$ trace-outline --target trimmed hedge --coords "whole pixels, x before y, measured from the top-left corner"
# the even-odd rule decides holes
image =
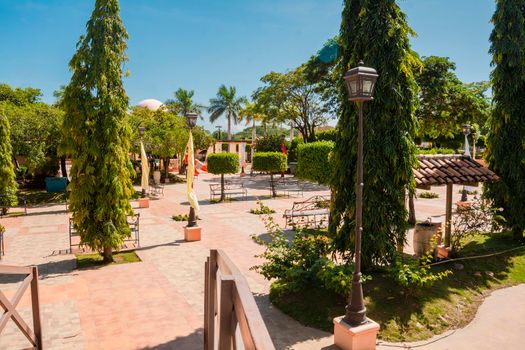
[[[298,152],[297,150],[298,161],[296,171],[296,176],[301,179],[313,181],[325,185],[329,185],[332,177],[334,173],[332,161],[330,159],[330,155],[334,147],[334,142],[328,141],[319,141],[316,142],[298,145]]]
[[[207,172],[214,174],[228,174],[237,173],[239,170],[239,164],[240,162],[238,154],[230,153],[216,153],[212,154],[209,154],[207,158]]]
[[[253,170],[258,171],[273,173],[283,172],[287,170],[287,156],[280,152],[255,152],[253,159],[253,165],[252,163]]]
[[[337,133],[338,130],[336,129],[331,129],[333,130],[329,130],[321,131],[316,133],[316,140],[319,141],[331,141],[335,142],[336,141]]]

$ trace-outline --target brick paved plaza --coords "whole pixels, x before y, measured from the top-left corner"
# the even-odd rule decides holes
[[[205,173],[194,184],[201,201],[200,224],[203,228],[203,241],[187,243],[183,239],[183,222],[176,222],[171,219],[172,214],[185,214],[188,210],[184,184],[167,184],[164,197],[150,201],[150,208],[138,210],[136,201],[132,204],[141,217],[141,248],[136,251],[143,262],[120,265],[114,265],[96,269],[75,270],[74,255],[64,253],[69,244],[67,226],[69,216],[62,205],[40,208],[29,208],[28,215],[0,219],[6,230],[6,254],[0,263],[12,265],[38,265],[41,277],[40,288],[45,349],[202,349],[204,274],[204,262],[211,248],[223,249],[246,276],[277,349],[331,349],[332,339],[330,334],[302,326],[271,306],[267,296],[270,283],[249,268],[258,263],[254,255],[261,252],[261,247],[254,243],[249,235],[265,233],[264,225],[258,216],[249,213],[249,209],[257,207],[257,198],[263,199],[264,203],[276,211],[275,218],[283,225],[282,213],[298,198],[284,198],[270,199],[266,177],[245,178],[249,193],[248,200],[214,204],[209,203],[209,184],[217,180]],[[5,332],[0,338],[0,349],[20,349],[29,345],[11,320]],[[417,217],[423,219],[430,215],[439,215],[445,211],[442,194],[440,199],[416,201]],[[0,287],[10,298],[16,289],[16,281],[3,279]],[[25,319],[30,320],[30,301],[27,294],[18,309]],[[319,194],[328,194],[327,189],[317,188],[304,193],[304,198]],[[436,188],[436,192],[442,193],[444,189]]]

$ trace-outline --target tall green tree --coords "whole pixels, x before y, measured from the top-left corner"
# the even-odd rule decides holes
[[[466,123],[484,126],[490,113],[490,103],[485,93],[489,86],[486,82],[466,84],[459,80],[454,71],[456,67],[454,62],[446,57],[431,56],[422,58],[423,68],[417,72],[416,77],[417,84],[420,88],[420,104],[416,114],[419,121],[419,136],[434,139],[441,136],[451,138],[461,133],[462,124]]]
[[[523,59],[525,55],[525,0],[498,0],[495,12],[492,19],[494,28],[490,37],[491,45],[492,63],[495,67],[492,73],[493,95],[494,108],[489,121],[489,133],[487,137],[487,150],[486,157],[490,169],[497,173],[502,178],[499,182],[486,186],[486,193],[493,201],[495,206],[505,209],[501,214],[506,220],[506,224],[512,231],[515,238],[522,238],[525,227],[525,145],[524,141],[525,129],[525,63]]]
[[[86,26],[86,35],[81,37],[77,45],[77,51],[70,62],[72,78],[65,90],[63,104],[66,115],[63,127],[66,139],[65,147],[72,158],[70,209],[73,214],[74,223],[80,235],[82,243],[95,250],[103,251],[104,261],[112,261],[112,249],[119,249],[125,237],[130,235],[126,216],[133,213],[129,201],[134,191],[131,181],[132,167],[128,154],[130,147],[130,130],[127,117],[128,99],[123,86],[123,64],[127,59],[125,52],[128,35],[119,15],[119,4],[117,0],[97,0],[90,19]]]
[[[328,111],[322,103],[317,83],[309,81],[305,72],[305,64],[295,69],[284,73],[271,72],[262,77],[261,80],[265,85],[256,91],[253,96],[254,100],[266,114],[278,123],[283,122],[290,124],[300,132],[305,142],[311,142],[315,141],[315,129],[327,122],[326,113]]]
[[[340,34],[341,56],[338,66],[341,113],[338,125],[339,130],[333,156],[335,171],[333,178],[333,188],[335,192],[331,209],[330,231],[334,234],[336,247],[339,251],[353,255],[355,216],[355,190],[357,147],[357,106],[349,100],[343,77],[347,70],[358,65],[361,60],[378,71],[379,77],[375,87],[374,100],[364,104],[364,180],[362,258],[363,267],[368,268],[375,263],[389,263],[394,257],[397,243],[406,240],[407,212],[405,208],[405,192],[414,187],[412,169],[416,162],[414,136],[416,129],[417,86],[413,74],[413,67],[420,62],[409,46],[409,36],[414,33],[407,23],[405,15],[394,0],[345,0]]]
[[[227,87],[224,85],[220,85],[216,98],[210,99],[210,105],[207,112],[210,113],[210,120],[213,124],[221,115],[226,115],[228,124],[227,128],[228,140],[232,139],[231,129],[232,123],[236,124],[239,120],[239,113],[246,101],[245,97],[240,97],[236,95],[236,88],[233,86]]]
[[[0,192],[2,195],[0,198],[0,205],[5,206],[12,206],[17,204],[17,198],[16,194],[17,186],[15,179],[12,150],[11,145],[9,120],[2,114],[0,109]],[[7,210],[2,208],[2,214],[4,214]]]
[[[192,90],[187,90],[180,88],[174,92],[174,99],[167,100],[165,104],[168,108],[179,115],[184,116],[188,113],[192,112],[200,114],[201,110],[203,107],[193,101],[194,91]]]

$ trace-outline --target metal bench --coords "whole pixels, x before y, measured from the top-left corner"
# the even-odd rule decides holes
[[[275,190],[275,193],[279,194],[280,193],[285,196],[290,198],[293,193],[297,197],[300,195],[302,198],[304,195],[304,186],[299,180],[290,178],[280,178],[273,181],[273,189],[272,188],[272,180],[270,180],[270,191]]]
[[[131,236],[125,239],[123,243],[134,243],[136,247],[140,247],[140,213],[131,216],[127,216],[127,222],[129,227],[131,231]],[[77,247],[80,251],[82,245],[80,242],[76,243],[73,242],[73,237],[80,237],[73,222],[73,218],[69,218],[69,237],[70,247],[69,252],[73,254],[73,247]],[[126,249],[126,246],[121,247]]]
[[[2,204],[8,202],[9,197],[13,196],[17,197],[17,194],[11,192],[3,191],[1,192],[0,193],[0,216],[3,215],[7,214],[8,210],[12,208],[14,208],[23,207],[24,211],[24,214],[27,215],[27,203],[26,199],[18,199],[18,205],[10,206],[12,205]]]
[[[285,217],[286,227],[326,227],[328,223],[330,199],[325,196],[314,196],[304,201],[294,202],[292,208],[285,210],[283,217]]]
[[[242,183],[224,183],[224,194],[226,199],[230,199],[234,196],[240,195],[243,200],[247,199],[247,190]],[[210,201],[214,201],[217,197],[221,198],[221,184],[210,184]]]
[[[157,196],[160,195],[160,196],[164,196],[164,185],[159,183],[152,182],[151,184],[150,182],[149,190],[150,194]]]

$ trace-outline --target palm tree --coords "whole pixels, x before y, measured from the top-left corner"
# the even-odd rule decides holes
[[[265,121],[266,115],[261,112],[256,104],[252,102],[247,102],[244,108],[242,108],[239,112],[240,121],[245,120],[247,125],[252,121],[252,143],[254,143],[256,138],[256,121]]]
[[[219,117],[225,114],[228,121],[228,127],[227,131],[228,135],[228,140],[232,140],[231,129],[231,123],[237,124],[239,117],[239,112],[246,101],[246,97],[236,97],[236,89],[233,85],[228,88],[223,84],[219,88],[216,98],[210,99],[210,105],[208,108],[208,113],[210,113],[210,122],[214,123]]]
[[[189,112],[194,112],[200,114],[200,112],[203,107],[202,105],[197,104],[193,101],[194,91],[192,90],[186,90],[180,87],[174,94],[175,99],[168,100],[165,104],[175,112],[180,115],[185,116]]]

